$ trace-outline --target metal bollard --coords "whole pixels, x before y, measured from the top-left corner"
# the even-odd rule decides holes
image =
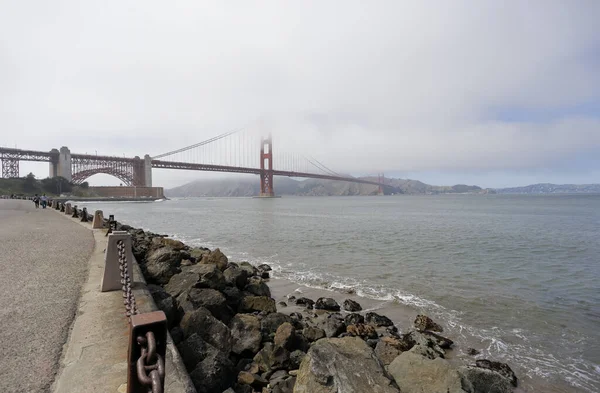
[[[124,231],[117,231],[112,233],[108,237],[108,241],[105,252],[105,260],[103,276],[101,284],[101,291],[104,292],[122,289],[121,276],[119,265],[117,242],[121,240],[124,242],[125,248],[126,258],[128,262],[127,270],[129,277],[133,277],[133,270],[131,261],[135,260],[132,253],[132,244],[131,235]]]
[[[56,210],[60,210],[61,206],[61,203],[59,201],[55,201],[54,209]]]
[[[106,234],[106,236],[107,236],[115,231],[116,231],[116,222],[114,219],[114,215],[109,215],[108,226],[108,230]]]
[[[77,205],[76,205],[73,207],[73,211],[72,218],[79,218],[79,214]]]
[[[83,207],[81,217],[81,222],[88,222],[88,217],[87,208],[85,207]]]
[[[156,311],[148,313],[132,315],[130,319],[130,326],[128,359],[127,393],[146,393],[151,390],[154,392],[164,392],[165,366],[164,359],[165,359],[167,336],[167,322],[166,317],[163,311]]]
[[[65,210],[65,203],[61,203],[60,206],[60,212],[63,212],[64,214]]]
[[[93,229],[100,229],[104,227],[104,223],[103,212],[100,210],[96,210],[93,217],[92,226]]]

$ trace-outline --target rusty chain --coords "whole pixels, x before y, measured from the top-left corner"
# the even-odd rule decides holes
[[[149,331],[145,336],[138,336],[137,341],[141,348],[141,355],[137,362],[137,375],[139,382],[148,388],[148,392],[155,393],[163,393],[164,389],[163,388],[165,375],[164,360],[156,351],[156,341],[153,332]]]
[[[163,393],[165,370],[164,360],[156,351],[156,341],[153,331],[148,331],[145,336],[137,336],[137,342],[141,347],[141,354],[137,362],[137,377],[139,382],[148,388],[148,393]],[[125,245],[123,240],[119,240],[117,243],[119,265],[126,317],[138,314],[137,306],[131,283],[131,278],[129,274],[127,255],[125,249]]]

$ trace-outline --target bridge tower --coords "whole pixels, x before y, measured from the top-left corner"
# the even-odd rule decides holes
[[[379,173],[381,174],[378,174],[378,180],[379,186],[378,195],[384,195],[384,191],[383,184],[385,184],[385,178],[383,173]]]
[[[273,163],[272,142],[272,138],[270,134],[267,138],[261,138],[260,165],[260,170],[261,168],[260,177],[261,184],[260,187],[260,197],[273,197],[275,196],[273,188]]]

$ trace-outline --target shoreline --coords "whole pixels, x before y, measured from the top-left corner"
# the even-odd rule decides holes
[[[257,267],[245,262],[238,263],[228,261],[218,248],[212,251],[205,248],[188,246],[181,242],[165,235],[160,235],[134,228],[126,225],[118,224],[119,229],[128,231],[133,235],[134,253],[150,286],[159,308],[166,308],[165,312],[175,310],[179,317],[173,317],[184,329],[189,313],[194,313],[194,307],[190,307],[182,297],[184,292],[172,289],[193,271],[205,269],[207,265],[216,264],[224,274],[251,269],[254,273],[248,278],[249,282],[235,291],[242,290],[242,303],[248,299],[259,301],[270,299],[268,309],[254,309],[253,306],[238,310],[233,318],[241,317],[250,318],[248,312],[255,314],[260,321],[276,315],[293,323],[297,334],[306,345],[295,349],[304,357],[311,357],[311,346],[326,345],[330,341],[361,338],[358,342],[368,343],[367,351],[372,351],[374,358],[380,359],[376,356],[387,356],[386,362],[379,360],[381,364],[374,374],[387,376],[381,380],[390,384],[390,392],[397,392],[397,385],[387,371],[393,374],[391,362],[396,358],[415,356],[426,361],[436,359],[443,363],[456,378],[472,378],[476,383],[480,383],[480,373],[494,372],[475,366],[476,358],[472,356],[468,366],[459,362],[451,341],[422,326],[422,330],[412,326],[420,318],[426,318],[439,332],[444,330],[427,317],[419,316],[416,310],[390,302],[366,298],[347,291],[335,291],[307,287],[283,278],[271,278],[269,272],[271,268],[264,264]],[[162,270],[174,269],[168,278],[155,275],[156,271],[154,263],[156,253],[167,253],[175,251],[181,254],[180,266],[173,268],[173,261],[161,265]],[[263,377],[258,372],[253,377],[267,379],[275,372],[287,372],[285,380],[287,384],[296,383],[296,376],[302,363],[298,362],[293,366],[276,366],[275,370],[263,369]],[[290,295],[297,298],[308,297],[313,302],[330,302],[336,306],[326,310],[314,310],[290,301]],[[325,338],[309,342],[301,333],[309,329],[331,328],[333,322],[335,326],[335,333],[328,330]],[[346,302],[359,302],[359,316],[364,314],[367,318],[366,322],[348,322],[343,319],[357,316],[344,310]],[[259,355],[273,346],[272,340],[263,338],[260,343],[261,349],[255,354],[254,363]],[[184,360],[189,349],[189,337],[184,341],[178,341]],[[215,310],[208,307],[215,317],[222,316],[223,322],[231,322],[230,316],[223,317],[223,309]],[[200,364],[187,368],[193,376]],[[226,298],[231,289],[220,288]],[[500,378],[502,383],[508,380],[494,373],[494,377]],[[231,359],[241,361],[238,356],[231,354]],[[380,315],[394,315],[392,320]],[[277,343],[278,328],[276,332],[272,332]],[[520,392],[522,390],[510,387],[510,391]],[[179,331],[174,331],[171,335],[177,338]],[[212,284],[205,284],[199,286],[211,288]],[[239,369],[240,375],[248,370]],[[304,371],[302,382],[307,378]],[[504,364],[507,369],[514,375],[508,366]],[[398,326],[407,327],[398,330]],[[281,392],[293,392],[288,389]],[[388,341],[394,343],[391,347]]]

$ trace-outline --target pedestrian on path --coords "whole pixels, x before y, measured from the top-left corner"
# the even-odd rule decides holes
[[[34,199],[33,197],[33,201],[34,203],[36,208],[39,208],[40,200],[39,196],[37,195],[39,194],[35,194]]]
[[[47,203],[48,203],[48,199],[46,195],[44,193],[43,196],[41,198],[42,208],[45,209],[46,209]]]

